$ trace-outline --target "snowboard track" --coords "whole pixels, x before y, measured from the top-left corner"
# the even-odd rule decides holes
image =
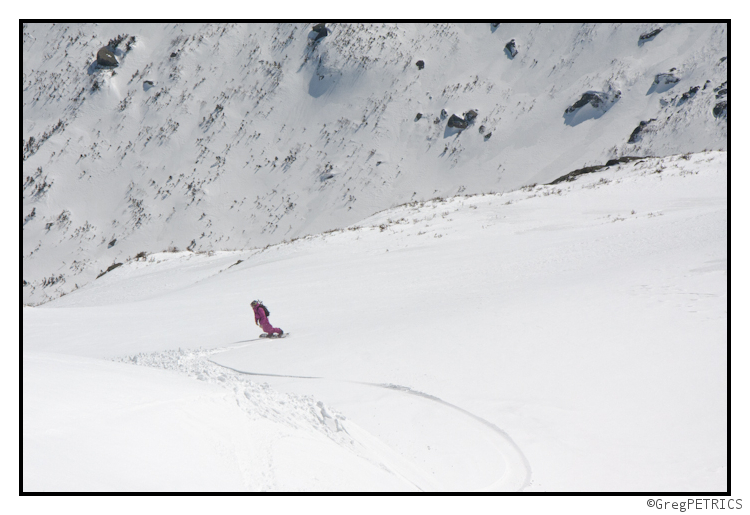
[[[503,441],[503,446],[495,446],[495,450],[502,455],[506,465],[506,470],[500,478],[481,490],[494,492],[523,491],[530,485],[531,475],[530,464],[520,448],[506,432],[494,424],[465,409],[444,400],[436,396],[404,386],[390,383],[379,383],[325,378],[325,377],[278,374],[244,371],[220,364],[209,358],[212,355],[247,346],[262,340],[258,338],[236,342],[230,346],[209,349],[200,348],[195,350],[182,349],[123,357],[114,358],[115,361],[172,370],[178,370],[200,380],[206,380],[207,371],[200,365],[201,361],[222,369],[230,371],[241,376],[286,378],[308,380],[323,380],[362,385],[390,390],[432,401],[456,411],[480,423]],[[322,413],[317,417],[321,423],[321,429],[333,437],[330,431],[326,429],[325,418],[332,418],[320,401],[317,405]],[[333,414],[336,432],[345,428],[339,424],[346,418],[328,408]],[[191,363],[186,367],[183,358]],[[264,415],[274,415],[272,410]],[[412,483],[418,490],[423,491],[416,484]],[[312,400],[308,397],[303,397],[307,402]],[[523,468],[523,474],[516,473]],[[245,394],[249,400],[248,389]],[[277,417],[269,416],[272,420]],[[234,345],[239,343],[247,345]]]
[[[436,396],[404,386],[390,383],[378,383],[333,379],[332,381],[363,385],[397,391],[406,394],[423,398],[437,403],[457,411],[469,417],[482,424],[501,437],[504,442],[510,446],[516,455],[510,459],[502,450],[498,449],[504,457],[509,468],[520,465],[524,468],[524,477],[522,483],[516,491],[523,491],[530,485],[531,477],[531,466],[523,452],[507,432],[483,418],[461,407],[448,402]],[[274,377],[311,380],[332,380],[324,377],[276,374],[244,371],[220,364],[208,359],[213,364],[240,374],[261,377]],[[487,488],[491,490],[503,487],[503,478],[501,478]],[[216,350],[220,352],[228,349]]]

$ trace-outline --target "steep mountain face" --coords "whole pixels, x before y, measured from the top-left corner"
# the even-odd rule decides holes
[[[486,24],[459,25],[313,24],[29,24],[23,26],[23,303],[37,304],[76,289],[117,264],[141,254],[169,249],[204,251],[257,247],[353,224],[374,212],[413,200],[514,189],[533,183],[546,183],[576,169],[624,156],[664,155],[727,148],[727,24]]]

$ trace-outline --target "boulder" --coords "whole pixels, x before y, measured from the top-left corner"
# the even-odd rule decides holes
[[[509,58],[514,58],[517,54],[518,52],[516,48],[516,44],[514,39],[512,39],[505,45],[505,49],[508,54]]]
[[[417,113],[416,118],[415,116],[415,121],[417,121],[421,119],[423,115],[421,114],[423,113]]]
[[[604,100],[601,94],[597,92],[587,92],[582,95],[582,97],[572,105],[568,107],[565,111],[566,114],[570,114],[583,107],[589,103],[592,107],[599,108],[604,104]]]
[[[700,89],[699,85],[694,87],[690,88],[687,92],[683,93],[678,102],[678,105],[683,103],[693,98],[697,93]]]
[[[713,115],[717,118],[727,118],[727,102],[728,101],[724,100],[717,103],[713,109]]]
[[[454,114],[453,114],[448,121],[448,127],[451,127],[460,129],[464,129],[468,127],[468,123],[463,119]]]
[[[484,136],[484,140],[486,141],[490,139],[492,135],[492,132],[490,132],[485,135]]]
[[[310,35],[311,39],[312,39],[316,42],[325,37],[330,33],[330,29],[326,28],[325,23],[320,23],[313,26],[312,31]]]
[[[641,140],[643,130],[652,122],[656,120],[653,118],[647,121],[641,121],[639,125],[635,128],[630,137],[627,143],[630,144],[636,143]]]
[[[423,60],[418,60],[416,63],[416,65],[420,71],[421,70],[424,68],[424,62]]]
[[[658,27],[652,30],[641,34],[639,38],[639,43],[642,43],[651,40],[663,30],[661,27]]]
[[[678,83],[681,79],[672,73],[658,73],[655,77],[653,85],[665,85],[674,84]]]
[[[119,63],[116,58],[113,52],[109,48],[105,46],[100,49],[97,54],[97,65],[105,67],[115,67],[119,65]]]
[[[442,109],[440,115],[441,118],[443,119],[447,117],[447,111],[444,109]]]
[[[464,120],[469,124],[471,123],[477,118],[478,114],[475,110],[470,110],[465,113],[464,114]]]
[[[715,97],[716,99],[720,99],[721,97],[725,97],[728,93],[728,91],[726,87],[727,81],[726,81],[721,84],[721,85],[714,88]]]

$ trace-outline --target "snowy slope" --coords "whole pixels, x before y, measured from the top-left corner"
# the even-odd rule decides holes
[[[175,249],[201,251],[257,248],[353,224],[378,211],[410,201],[464,194],[508,191],[534,183],[547,183],[570,171],[624,155],[655,156],[727,148],[727,119],[716,106],[727,100],[727,24],[397,24],[329,24],[330,34],[313,43],[310,24],[25,24],[23,28],[23,302],[33,306],[89,283],[107,268],[140,254]],[[98,50],[111,41],[120,66],[112,70],[93,64]],[[448,127],[448,118],[474,110],[478,117],[463,131]],[[566,113],[589,93],[603,99]],[[513,38],[518,53],[513,57],[504,47]]]
[[[727,153],[708,152],[626,162],[555,185],[527,187],[510,192],[414,202],[380,212],[347,228],[265,248],[210,254],[159,253],[129,262],[76,291],[41,307],[23,307],[24,425],[24,490],[152,489],[430,491],[725,491],[727,480]],[[292,334],[287,340],[260,342],[247,305],[254,297],[267,301],[273,323]],[[172,460],[181,465],[159,475],[143,469]]]

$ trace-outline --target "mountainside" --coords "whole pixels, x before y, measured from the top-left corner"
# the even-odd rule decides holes
[[[504,193],[454,197],[404,205],[375,214],[350,227],[259,249],[199,254],[187,251],[156,253],[124,264],[75,292],[38,307],[23,307],[23,491],[388,491],[661,492],[734,492],[738,476],[729,473],[728,410],[727,152],[713,151],[627,162],[554,185],[541,185]],[[267,303],[271,322],[291,335],[283,340],[261,339],[248,304],[258,297]]]
[[[727,24],[483,24],[328,24],[325,28],[304,24],[24,24],[23,28],[23,302],[34,305],[70,292],[136,255],[172,249],[198,252],[255,248],[354,224],[373,213],[408,202],[464,194],[510,191],[534,183],[548,183],[571,171],[623,156],[661,156],[706,150],[727,150]]]

